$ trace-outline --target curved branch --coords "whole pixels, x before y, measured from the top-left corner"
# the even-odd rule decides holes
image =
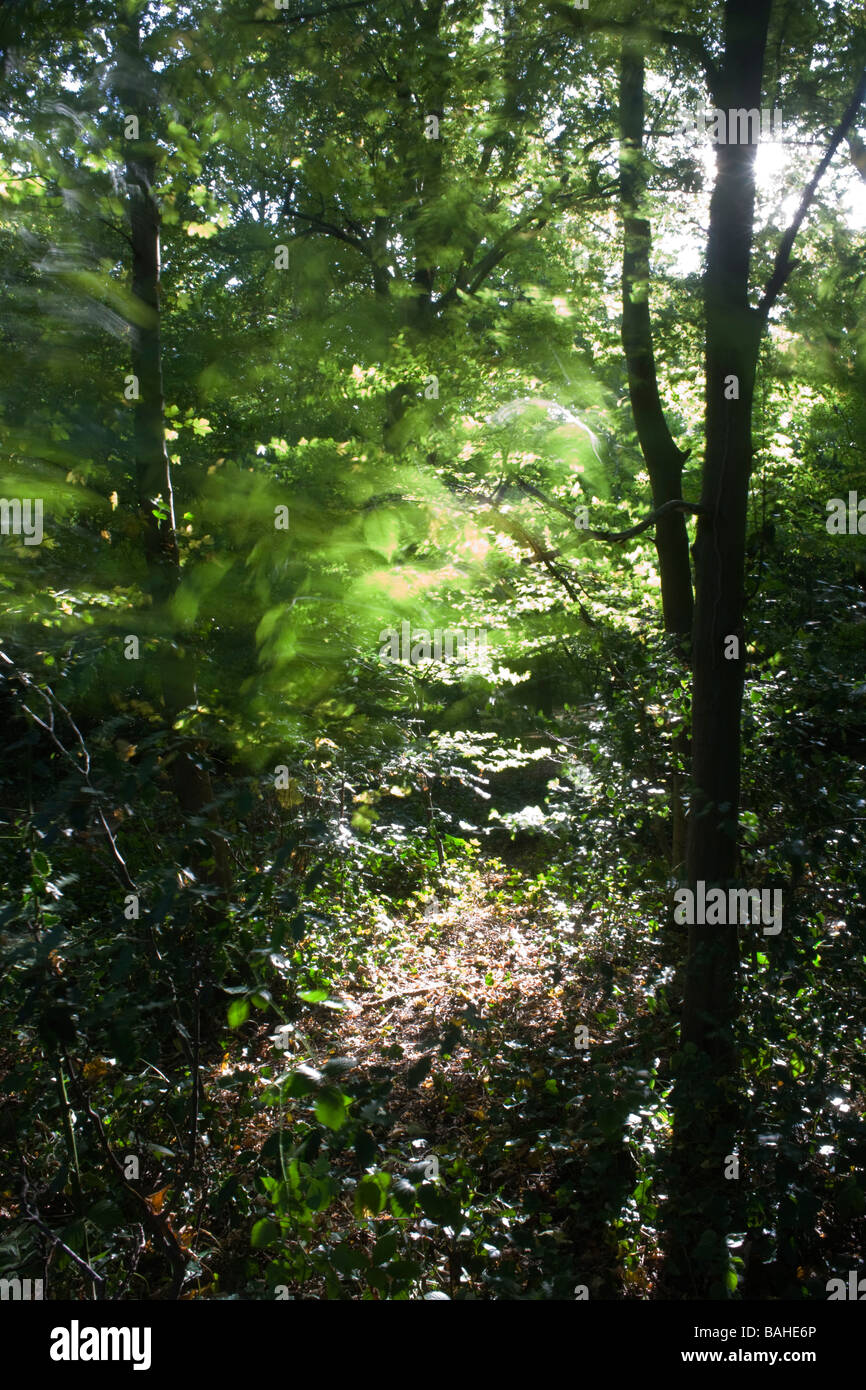
[[[353,236],[335,224],[327,222],[317,217],[289,208],[284,204],[280,214],[286,217],[303,221],[310,224],[310,231],[299,235],[308,235],[318,232],[338,239],[351,246],[365,256],[369,256],[369,249],[366,243],[359,238]]]
[[[850,101],[824,155],[817,166],[805,190],[794,219],[783,235],[777,253],[773,270],[757,310],[760,323],[766,322],[769,313],[796,264],[792,259],[791,252],[796,237],[812,202],[819,183],[839,146],[853,123],[866,94],[866,69],[864,69]]]
[[[678,497],[667,501],[634,526],[622,532],[612,532],[586,529],[580,531],[583,536],[617,542],[625,541],[632,538],[647,529],[659,519],[674,512],[681,512],[693,515],[709,515],[708,510],[700,504],[689,503]],[[548,497],[534,485],[524,480],[517,480],[517,486],[525,493],[534,497],[572,521],[573,513],[566,506]]]
[[[621,532],[612,532],[586,529],[581,531],[581,535],[614,543],[620,543],[633,538],[645,531],[662,517],[673,512],[679,512],[699,516],[710,516],[709,510],[705,506],[686,502],[681,499],[672,499],[650,513],[644,520]]]

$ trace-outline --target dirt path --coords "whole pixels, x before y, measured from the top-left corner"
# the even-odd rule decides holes
[[[401,1242],[435,1247],[436,1259],[447,1266],[448,1289],[471,1285],[475,1296],[513,1297],[525,1289],[543,1290],[529,1296],[568,1297],[578,1280],[595,1296],[618,1296],[622,1286],[610,1230],[637,1179],[622,1140],[627,1112],[633,1108],[622,1070],[632,1043],[616,1036],[617,1009],[599,968],[596,943],[577,934],[572,909],[559,901],[539,910],[515,876],[490,872],[468,876],[454,895],[430,900],[419,916],[401,923],[389,917],[372,929],[364,972],[376,988],[352,992],[348,965],[341,1010],[314,1004],[303,1011],[284,1061],[289,1070],[302,1062],[338,1079],[352,1099],[353,1139],[348,1149],[335,1145],[349,1203],[360,1172],[387,1172],[393,1185],[408,1177],[423,1204],[401,1235]],[[261,1060],[274,1064],[274,1045],[262,1036]],[[588,1027],[588,1045],[574,1036],[578,1024]],[[437,1179],[435,1202],[429,1191],[430,1178]],[[374,1229],[356,1239],[373,1242]]]
[[[538,929],[539,913],[528,905],[490,903],[479,885],[474,892],[428,905],[424,917],[414,923],[409,940],[387,971],[380,972],[376,993],[346,997],[349,1007],[339,1020],[327,1019],[326,1033],[338,1032],[340,1049],[356,1058],[363,1068],[391,1061],[393,1046],[398,1043],[408,1064],[441,1047],[447,1034],[453,1045],[443,1049],[459,1072],[465,1049],[453,1031],[465,1032],[483,1022],[503,1026],[519,1018],[521,1029],[537,1032],[539,1042],[562,1026],[567,991],[562,985],[553,986],[549,959],[545,969],[545,934]],[[505,883],[504,875],[486,874],[483,885],[488,894]]]

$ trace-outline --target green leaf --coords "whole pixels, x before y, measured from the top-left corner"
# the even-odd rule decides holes
[[[263,1249],[277,1242],[281,1236],[281,1230],[279,1225],[271,1219],[263,1218],[254,1224],[251,1235],[251,1244],[253,1249]]]
[[[302,1064],[291,1075],[286,1088],[288,1095],[294,1098],[300,1098],[310,1094],[316,1090],[322,1081],[322,1073],[315,1069]]]
[[[379,1173],[372,1175],[366,1175],[359,1183],[355,1193],[355,1214],[360,1220],[366,1212],[374,1215],[379,1215],[385,1206],[387,1191],[390,1181],[390,1175],[386,1173]]]
[[[347,1110],[351,1103],[351,1099],[343,1094],[337,1087],[325,1086],[317,1097],[315,1105],[316,1118],[323,1124],[334,1131],[339,1130],[345,1123],[347,1116]]]
[[[399,1241],[399,1231],[394,1229],[378,1239],[373,1247],[372,1260],[374,1264],[382,1264],[392,1259],[396,1253]]]
[[[417,1199],[417,1191],[414,1185],[405,1178],[399,1178],[391,1190],[391,1208],[395,1215],[408,1215],[414,1210]]]
[[[364,1168],[371,1164],[376,1154],[376,1142],[370,1132],[362,1129],[357,1133],[354,1144],[356,1160],[360,1167]]]
[[[349,1057],[336,1057],[330,1059],[324,1063],[322,1070],[324,1075],[329,1079],[343,1075],[357,1066],[357,1060]]]
[[[88,1219],[102,1231],[107,1233],[115,1229],[123,1220],[123,1214],[120,1208],[109,1198],[103,1198],[94,1205],[88,1212]]]
[[[365,1269],[369,1263],[368,1257],[364,1251],[355,1249],[344,1242],[330,1250],[328,1257],[328,1262],[341,1273],[350,1274]]]
[[[392,1280],[415,1281],[420,1277],[423,1271],[423,1266],[419,1261],[407,1259],[399,1259],[392,1262],[386,1266],[387,1273]]]
[[[233,1000],[228,1009],[228,1023],[230,1028],[235,1029],[241,1026],[248,1018],[250,1011],[250,1003],[248,998]]]
[[[438,1225],[451,1227],[457,1229],[461,1223],[461,1209],[456,1199],[445,1191],[431,1183],[422,1183],[418,1193],[419,1201],[424,1214]]]

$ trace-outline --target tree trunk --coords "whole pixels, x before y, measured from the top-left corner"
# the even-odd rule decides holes
[[[752,461],[751,410],[760,337],[760,318],[748,301],[754,202],[754,144],[718,144],[715,186],[711,203],[705,291],[706,327],[706,441],[701,501],[708,513],[699,518],[694,548],[696,597],[693,637],[692,772],[694,790],[690,809],[686,864],[688,885],[728,886],[735,876],[740,786],[740,724],[744,671],[744,564],[748,490]],[[734,1152],[737,1120],[737,1061],[733,1031],[737,1014],[737,926],[690,926],[684,1009],[675,1099],[674,1186],[669,1214],[671,1242],[668,1274],[691,1297],[726,1297],[727,1245],[737,1181],[724,1175],[726,1157]],[[764,50],[772,0],[728,0],[725,10],[725,48],[717,102],[723,109],[760,107]],[[733,657],[731,637],[738,639]]]
[[[643,152],[644,112],[644,59],[638,43],[625,39],[622,49],[620,83],[620,184],[624,239],[622,275],[622,341],[626,360],[631,404],[637,435],[650,478],[654,510],[682,496],[682,468],[687,456],[675,443],[666,422],[659,393],[653,345],[649,298],[651,233],[649,221],[642,216],[646,187]],[[693,600],[686,520],[682,512],[670,512],[656,522],[656,546],[658,554],[665,631],[688,638],[692,632]]]
[[[180,581],[171,472],[165,437],[160,315],[160,212],[153,191],[155,168],[153,122],[157,104],[152,87],[152,75],[142,51],[137,18],[134,14],[124,26],[118,52],[118,92],[124,104],[124,117],[137,116],[140,136],[127,142],[126,177],[132,260],[132,294],[142,308],[131,328],[132,368],[136,380],[133,398],[134,476],[147,565],[146,585],[153,607],[165,613]],[[170,763],[170,777],[184,815],[212,817],[213,790],[202,752],[191,740],[181,740]],[[166,721],[171,728],[181,710],[195,702],[195,662],[179,647],[167,657],[161,657],[161,672]],[[192,867],[198,878],[215,882],[224,893],[230,885],[229,860],[224,840],[213,830],[207,835],[214,865],[211,870],[207,856],[197,856]],[[159,517],[155,514],[157,498],[163,499]]]
[[[644,58],[639,42],[627,38],[622,45],[620,79],[620,189],[623,225],[622,306],[622,341],[627,365],[630,399],[637,436],[650,478],[654,510],[682,496],[682,469],[687,455],[674,443],[661,404],[654,353],[649,299],[651,232],[649,221],[641,215],[646,194],[646,180],[643,151],[644,127]],[[658,555],[664,628],[677,639],[677,651],[684,663],[688,660],[693,618],[693,592],[686,519],[682,512],[672,512],[656,521],[655,540]],[[677,873],[685,860],[686,827],[683,775],[689,756],[689,740],[686,732],[677,732],[672,737],[670,779],[671,821],[670,865]]]

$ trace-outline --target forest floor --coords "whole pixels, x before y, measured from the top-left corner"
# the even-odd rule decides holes
[[[409,1062],[416,1061],[447,1037],[448,1073],[467,1107],[484,1108],[482,1078],[465,1066],[470,1054],[463,1044],[463,1030],[485,1024],[505,1039],[519,1025],[521,1031],[531,1032],[539,1049],[545,1050],[564,1031],[577,1000],[569,1008],[567,985],[550,985],[550,961],[545,959],[546,936],[538,930],[539,910],[531,906],[491,901],[482,889],[496,890],[505,885],[506,874],[490,873],[455,898],[431,901],[420,920],[407,923],[410,934],[408,948],[378,972],[376,992],[358,998],[339,1025],[339,1046],[355,1055],[362,1067],[384,1062],[396,1042]],[[418,1088],[422,1094],[434,1086],[429,1076]],[[326,1028],[320,1035],[323,1044],[331,1030]]]
[[[459,1201],[459,1219],[419,1220],[411,1238],[441,1242],[440,1283],[452,1296],[499,1297],[529,1289],[529,1297],[571,1297],[579,1280],[591,1296],[648,1296],[656,1262],[653,1238],[626,1209],[640,1177],[630,1143],[641,1102],[648,1101],[646,1065],[634,1056],[634,999],[630,1001],[631,1027],[624,1027],[628,980],[603,923],[576,920],[577,908],[534,893],[531,880],[503,867],[462,870],[451,883],[399,919],[371,928],[365,980],[357,959],[347,963],[332,1000],[311,1006],[287,1039],[286,1063],[321,1068],[342,1058],[343,1081],[386,1082],[386,1103],[359,1105],[377,1137],[377,1167],[417,1183],[423,1178]],[[271,1072],[276,1051],[273,1032],[261,1030],[251,1063]],[[260,1143],[273,1116],[259,1115],[255,1129]]]

